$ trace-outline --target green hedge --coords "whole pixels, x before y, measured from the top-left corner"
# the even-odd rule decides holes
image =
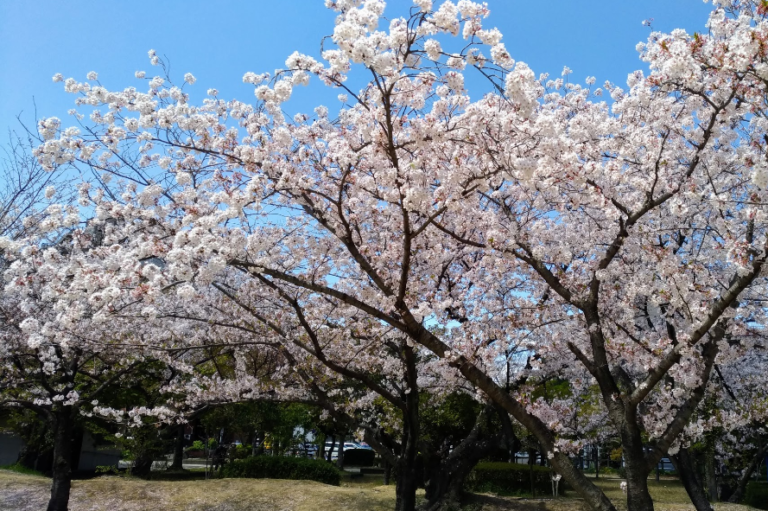
[[[493,493],[501,495],[531,495],[531,468],[533,473],[533,485],[537,495],[552,495],[551,472],[550,468],[535,465],[531,467],[529,465],[498,462],[480,462],[473,470],[465,481],[465,490],[473,492],[488,493]],[[561,479],[559,485],[559,490],[562,495],[565,489],[565,481]]]
[[[768,482],[750,482],[747,486],[743,503],[758,509],[768,510]]]
[[[332,465],[325,461],[294,457],[267,456],[262,455],[238,460],[224,465],[220,473],[221,478],[261,478],[303,480],[311,480],[333,485],[340,486],[340,472]]]

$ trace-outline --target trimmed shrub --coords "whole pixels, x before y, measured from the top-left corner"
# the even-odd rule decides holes
[[[344,466],[365,467],[369,467],[373,466],[376,454],[373,450],[363,449],[349,449],[344,451]]]
[[[750,482],[747,486],[743,503],[758,509],[764,510],[768,510],[768,482]]]
[[[232,457],[237,460],[244,459],[251,456],[252,450],[251,445],[237,445],[234,449],[231,454]]]
[[[493,493],[501,495],[531,495],[531,470],[533,474],[533,486],[537,495],[552,495],[551,469],[546,467],[499,462],[480,462],[473,470],[465,481],[465,490],[473,492],[488,493]],[[561,479],[559,485],[559,490],[562,495],[565,489],[565,481]]]
[[[242,460],[236,460],[224,466],[220,472],[220,477],[227,478],[260,478],[302,480],[311,480],[327,484],[340,486],[340,472],[332,465],[324,461],[293,457],[267,456],[261,455],[248,457]]]

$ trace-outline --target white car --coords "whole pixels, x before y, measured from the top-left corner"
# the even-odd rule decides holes
[[[345,442],[343,447],[344,451],[355,449],[364,449],[366,448],[354,442]],[[331,453],[331,459],[334,460],[338,459],[339,447],[339,443],[335,443],[333,449]],[[326,440],[325,447],[326,457],[328,452],[331,448],[332,442]]]

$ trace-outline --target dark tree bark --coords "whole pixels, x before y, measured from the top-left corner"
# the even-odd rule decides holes
[[[183,470],[184,439],[185,425],[181,424],[178,428],[174,446],[174,452],[173,461],[170,467],[171,470]]]
[[[416,368],[416,356],[412,347],[406,345],[401,347],[403,360],[406,368],[406,380],[409,391],[402,396],[405,403],[403,410],[403,431],[400,452],[397,460],[396,489],[396,502],[395,511],[415,511],[416,505],[416,490],[419,482],[416,464],[420,431],[419,397]]]
[[[339,438],[339,452],[337,460],[337,467],[342,471],[344,467],[344,448],[346,436],[346,433],[342,433]]]
[[[414,511],[416,507],[416,492],[418,484],[416,470],[412,463],[410,467],[405,460],[401,458],[401,463],[398,464],[396,478],[396,498],[395,511]]]
[[[426,482],[426,497],[427,501],[422,507],[422,511],[446,511],[460,509],[460,505],[463,495],[463,489],[466,478],[479,461],[490,454],[501,443],[502,434],[488,434],[487,407],[478,417],[472,431],[463,441],[448,454],[446,448],[431,471]],[[508,420],[508,415],[502,411],[503,416]]]
[[[746,487],[753,472],[758,466],[768,450],[768,443],[765,443],[759,448],[757,452],[750,461],[749,465],[745,469],[738,481],[736,489],[730,497],[728,501],[731,503],[739,503],[743,497],[746,490]]]
[[[67,511],[71,488],[72,472],[71,466],[74,423],[74,413],[71,407],[65,407],[53,413],[54,443],[54,456],[52,470],[52,480],[51,497],[48,504],[47,511]]]
[[[713,511],[710,503],[707,497],[700,477],[696,469],[696,464],[693,456],[686,447],[679,451],[677,455],[670,458],[674,465],[687,492],[692,503],[697,511]]]
[[[653,511],[654,507],[648,488],[647,479],[651,469],[648,464],[639,427],[633,413],[630,413],[630,418],[623,425],[620,431],[626,470],[627,488],[627,511]]]
[[[131,469],[131,475],[144,478],[150,474],[153,461],[153,455],[148,452],[143,452],[136,456],[136,458],[133,462]]]

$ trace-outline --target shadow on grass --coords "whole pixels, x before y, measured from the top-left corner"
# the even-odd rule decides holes
[[[152,471],[148,476],[142,479],[150,481],[180,481],[201,480],[205,480],[206,473],[204,469],[184,469],[180,470]],[[218,478],[217,474],[209,478],[213,479]]]
[[[476,494],[468,496],[462,508],[462,511],[551,511],[556,510],[581,511],[585,509],[581,501],[572,499],[525,499]]]

